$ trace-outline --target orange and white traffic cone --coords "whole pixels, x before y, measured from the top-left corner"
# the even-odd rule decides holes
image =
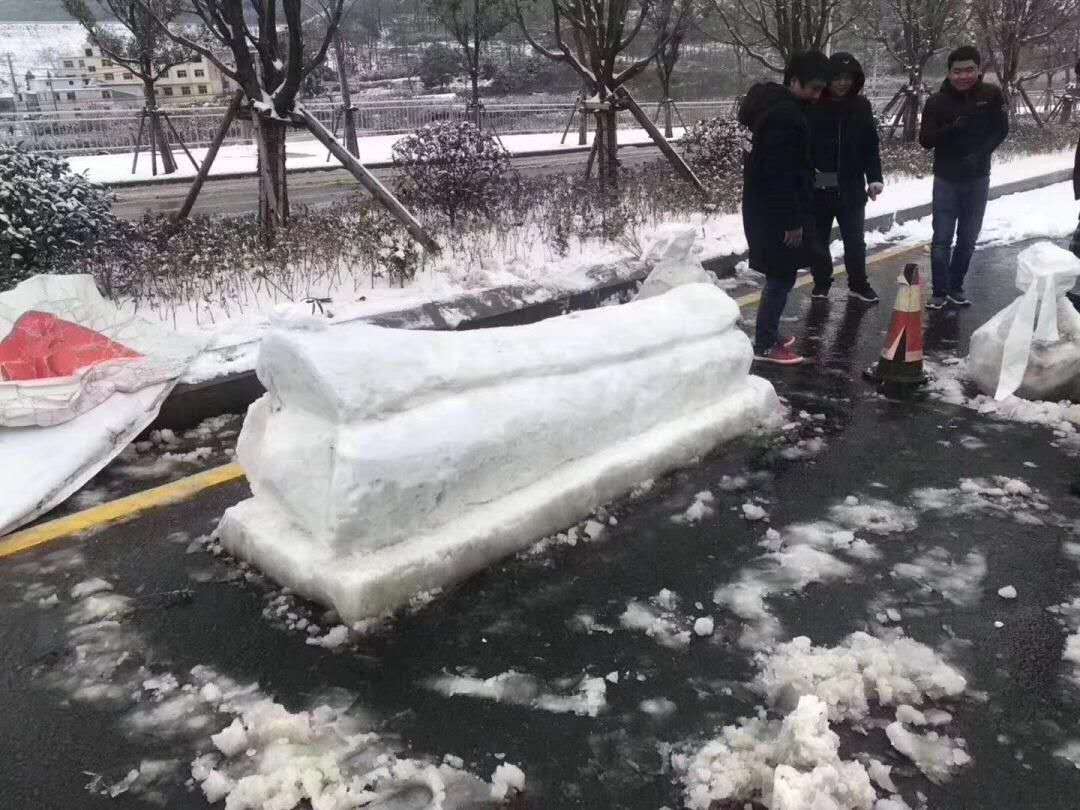
[[[866,377],[877,384],[880,390],[888,394],[902,395],[911,393],[926,384],[927,378],[923,369],[923,298],[918,265],[909,263],[897,279],[898,287],[892,320],[880,358],[877,364],[866,372]]]

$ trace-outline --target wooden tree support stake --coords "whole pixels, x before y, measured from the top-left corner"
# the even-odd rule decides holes
[[[703,195],[708,193],[704,185],[685,161],[671,145],[634,99],[626,88],[619,86],[613,93],[620,102],[631,114],[648,134],[663,154],[681,176],[695,186]]]
[[[210,145],[206,155],[181,208],[175,217],[175,221],[182,221],[189,216],[212,166],[218,152],[231,126],[239,111],[244,95],[243,90],[237,90],[234,94],[220,125],[219,129]]]
[[[431,253],[438,254],[441,250],[439,244],[427,232],[420,223],[397,199],[390,191],[338,142],[320,121],[306,109],[298,107],[296,112],[310,131],[342,164],[358,181],[374,197],[406,228],[412,237]]]

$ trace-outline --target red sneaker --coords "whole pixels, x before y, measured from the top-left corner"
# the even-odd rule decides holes
[[[778,346],[789,349],[793,348],[796,342],[795,336],[790,336],[786,337],[781,337],[778,342]]]
[[[764,362],[781,365],[795,365],[805,363],[805,357],[797,354],[790,347],[782,344],[778,344],[769,351],[764,354],[755,354],[755,359]]]

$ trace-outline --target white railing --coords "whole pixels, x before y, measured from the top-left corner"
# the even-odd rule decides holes
[[[22,144],[32,150],[68,155],[132,152],[139,132],[140,112],[136,109],[113,110],[17,112],[0,114],[0,144]],[[410,132],[425,124],[440,120],[458,121],[471,119],[467,104],[459,100],[425,101],[418,99],[370,102],[357,104],[357,123],[359,136],[390,135]],[[501,134],[560,132],[568,126],[575,103],[572,98],[562,103],[508,103],[486,102],[483,109],[486,124]],[[188,148],[207,146],[216,133],[226,109],[221,105],[204,107],[164,108],[169,120]],[[676,101],[675,123],[689,125],[698,120],[731,113],[735,98]],[[335,107],[323,102],[307,106],[327,127],[337,125]],[[250,123],[235,121],[225,143],[236,143],[251,139]],[[640,104],[651,116],[657,111],[657,102],[651,101]],[[620,125],[637,126],[628,113],[620,115]],[[877,107],[883,106],[888,99],[873,99]],[[576,120],[569,137],[573,138],[578,124]]]

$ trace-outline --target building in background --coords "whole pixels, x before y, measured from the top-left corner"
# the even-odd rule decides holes
[[[143,82],[123,66],[115,63],[96,48],[86,44],[77,54],[60,54],[48,65],[26,73],[24,86],[17,95],[16,103],[30,110],[96,109],[119,107],[141,107],[144,101]],[[228,92],[232,83],[216,66],[196,55],[193,61],[171,67],[156,83],[159,107],[179,106],[212,101]]]

